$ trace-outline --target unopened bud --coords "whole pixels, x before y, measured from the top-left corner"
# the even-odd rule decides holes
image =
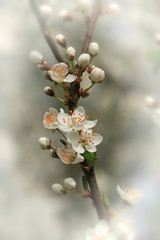
[[[66,55],[71,62],[75,57],[76,53],[76,52],[74,48],[72,47],[68,47],[66,50]]]
[[[103,10],[103,14],[114,14],[112,15],[119,13],[121,9],[120,10],[120,6],[116,3],[112,3],[110,4]]]
[[[54,158],[59,158],[55,150],[54,149],[50,149],[50,155]]]
[[[52,14],[52,9],[47,5],[43,5],[41,6],[40,7],[40,12],[42,17],[46,19],[50,17]]]
[[[79,0],[75,1],[77,2],[77,7],[80,11],[84,12],[88,11],[91,7],[91,0]]]
[[[46,149],[44,150],[49,149],[51,148],[51,140],[45,137],[41,137],[39,140],[39,144],[41,148],[42,149]]]
[[[52,185],[52,189],[55,194],[60,195],[65,195],[66,193],[66,191],[61,184],[56,183]]]
[[[78,59],[78,65],[82,68],[84,69],[85,68],[89,65],[90,61],[90,55],[85,53],[84,53],[80,55]]]
[[[64,186],[66,189],[71,191],[75,189],[77,184],[75,180],[72,178],[66,178],[64,181]]]
[[[66,47],[66,40],[65,36],[61,34],[57,34],[55,39],[57,43],[58,44],[62,47]]]
[[[65,10],[62,10],[59,14],[60,18],[64,21],[72,21],[73,20],[73,16],[72,15],[69,11]]]
[[[44,70],[50,70],[51,68],[49,64],[45,61],[41,64],[39,64],[37,65],[39,69]]]
[[[147,107],[153,108],[157,106],[157,101],[155,100],[156,99],[151,96],[147,96],[145,99],[145,103]]]
[[[36,51],[31,51],[30,55],[30,59],[33,63],[38,64],[43,64],[44,60],[44,59],[40,52]]]
[[[44,91],[47,95],[52,96],[56,95],[55,94],[55,93],[52,87],[48,86],[46,86],[44,87]]]
[[[103,81],[105,77],[105,74],[103,70],[97,67],[95,67],[92,71],[90,75],[90,78],[92,82],[99,83]]]
[[[95,42],[93,42],[89,44],[89,46],[88,50],[89,54],[93,57],[97,55],[99,52],[99,45]]]

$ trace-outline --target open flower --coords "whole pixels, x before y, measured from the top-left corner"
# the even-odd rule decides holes
[[[75,164],[81,162],[85,161],[84,160],[84,157],[80,154],[74,151],[74,149],[73,149],[71,144],[69,144],[63,148],[58,148],[57,150],[57,154],[63,163],[68,164]]]
[[[92,121],[86,120],[88,119],[88,115],[86,118],[85,113],[85,112],[84,108],[80,106],[81,107],[76,108],[74,112],[70,114],[64,113],[64,112],[63,108],[58,115],[58,120],[60,124],[59,127],[60,130],[64,132],[69,132],[73,130],[77,130],[77,131],[86,129],[91,128],[95,126],[97,122],[97,120]]]
[[[97,150],[96,146],[102,142],[103,138],[100,134],[94,133],[93,134],[93,130],[89,129],[88,130],[84,132],[82,131],[81,130],[79,134],[79,132],[75,131],[74,130],[68,133],[67,134],[67,140],[71,143],[74,150],[79,153],[84,153],[85,149],[86,150],[90,152],[96,152]]]
[[[66,66],[66,64],[62,62],[63,63],[56,64],[54,65],[52,70],[49,71],[49,72],[51,79],[57,82],[67,82],[71,83],[71,82],[75,81],[75,80],[77,76],[73,74],[68,74],[69,72],[69,68],[67,64]]]
[[[128,204],[133,205],[137,203],[140,199],[142,197],[142,193],[141,191],[127,188],[123,188],[125,187],[121,188],[118,184],[117,186],[117,190],[122,200]]]
[[[46,112],[44,116],[43,125],[45,128],[50,129],[57,129],[59,125],[58,119],[57,118],[58,114],[57,110],[53,108],[49,108],[49,112]]]

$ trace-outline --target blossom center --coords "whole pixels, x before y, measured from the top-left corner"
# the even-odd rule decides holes
[[[64,77],[65,79],[66,74],[66,70],[68,70],[68,66],[64,66],[63,68],[60,64],[58,66],[57,64],[53,70],[53,73],[57,74],[59,77],[63,79]]]
[[[63,161],[67,162],[68,163],[72,163],[74,161],[76,157],[76,153],[72,152],[74,151],[70,151],[69,152],[68,147],[64,147],[66,148],[62,149],[63,154],[62,157]]]
[[[45,119],[46,123],[47,124],[51,124],[53,122],[57,121],[56,117],[51,113],[47,115]]]

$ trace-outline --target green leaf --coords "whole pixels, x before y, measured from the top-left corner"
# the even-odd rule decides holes
[[[98,160],[96,152],[91,152],[85,151],[83,154],[84,157],[90,162],[94,162]]]
[[[56,129],[52,129],[52,133],[55,133]]]
[[[63,139],[60,139],[61,143],[65,146],[67,146],[67,142]]]
[[[85,175],[82,176],[82,181],[83,187],[85,191],[89,190],[87,179]]]
[[[103,203],[106,210],[108,210],[110,207],[110,202],[107,196],[105,195],[103,195]]]

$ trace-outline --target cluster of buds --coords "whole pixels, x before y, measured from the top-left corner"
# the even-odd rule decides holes
[[[64,181],[63,185],[58,183],[54,183],[52,186],[52,188],[53,192],[57,195],[63,195],[67,194],[67,191],[74,191],[76,188],[77,184],[75,180],[73,178],[69,177],[70,178],[66,178]]]

